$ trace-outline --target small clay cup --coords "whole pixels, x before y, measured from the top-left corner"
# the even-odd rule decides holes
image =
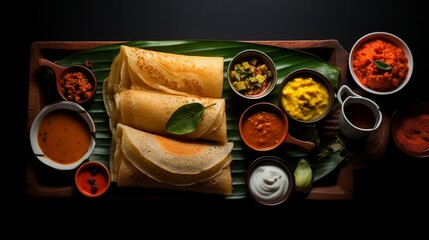
[[[91,101],[94,97],[96,92],[97,86],[97,81],[95,76],[91,70],[84,66],[80,65],[75,65],[67,67],[61,66],[50,61],[46,59],[38,59],[38,66],[41,68],[49,68],[55,74],[55,78],[57,91],[61,98],[66,101],[72,101],[82,105]],[[73,72],[81,72],[88,79],[89,83],[93,86],[90,92],[90,96],[81,100],[76,101],[68,99],[64,92],[62,85],[64,80],[63,79],[66,74]]]

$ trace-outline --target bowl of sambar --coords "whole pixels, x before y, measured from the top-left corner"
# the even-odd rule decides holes
[[[32,149],[37,159],[46,165],[59,170],[72,170],[79,166],[83,161],[87,160],[94,150],[95,144],[95,125],[89,113],[83,107],[76,103],[68,101],[61,101],[46,106],[39,112],[32,123],[30,131],[30,140]]]

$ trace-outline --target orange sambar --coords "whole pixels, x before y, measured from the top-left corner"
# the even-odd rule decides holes
[[[91,134],[88,126],[82,117],[75,111],[64,109],[60,109],[51,112],[42,119],[38,131],[38,142],[41,149],[47,157],[60,164],[70,164],[76,162],[86,154],[91,142]]]
[[[285,134],[285,124],[282,118],[276,114],[271,112],[263,111],[259,111],[249,115],[243,124],[243,133],[245,139],[247,143],[258,149],[263,149],[272,148],[273,146],[277,146],[284,140]]]

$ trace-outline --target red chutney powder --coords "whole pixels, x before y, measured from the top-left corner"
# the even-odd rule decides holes
[[[378,91],[388,91],[393,90],[399,86],[405,79],[409,69],[407,64],[409,59],[405,55],[402,49],[391,43],[385,40],[379,39],[366,42],[357,50],[352,61],[353,70],[361,83],[368,88]],[[373,61],[378,60],[386,63],[393,68],[390,70],[383,70],[377,67]]]
[[[83,101],[91,97],[91,92],[94,87],[90,81],[88,79],[82,72],[76,71],[77,72],[72,72],[66,73],[64,77],[61,85],[63,94],[67,99],[72,101],[79,102]]]
[[[427,113],[417,112],[416,114],[410,115],[402,119],[397,122],[397,129],[394,133],[397,141],[402,147],[410,151],[415,152],[422,152],[429,148],[429,114]]]

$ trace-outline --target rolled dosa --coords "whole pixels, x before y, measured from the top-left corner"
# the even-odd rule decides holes
[[[116,104],[111,108],[110,119],[111,129],[114,129],[118,122],[143,131],[170,137],[179,137],[165,131],[165,127],[172,114],[180,107],[186,104],[195,102],[200,103],[204,106],[208,106],[214,103],[216,104],[209,107],[204,110],[200,123],[194,131],[188,134],[180,135],[180,138],[187,139],[199,139],[223,143],[227,143],[227,126],[225,110],[225,99],[206,98],[195,96],[182,96],[139,90],[128,90],[117,93],[114,98]]]
[[[184,186],[177,186],[156,181],[140,171],[136,168],[128,161],[124,160],[121,165],[118,174],[117,186],[124,187],[141,187],[154,188],[174,190],[196,192],[213,194],[230,195],[232,194],[233,187],[232,186],[232,178],[230,170],[230,165],[226,166],[221,172],[221,173],[215,176],[211,179],[206,181],[196,183],[192,185]]]
[[[136,186],[159,187],[171,189],[198,190],[204,192],[210,192],[221,189],[224,194],[229,194],[232,187],[232,182],[229,169],[232,158],[230,154],[233,146],[232,142],[223,144],[215,143],[208,143],[170,138],[144,132],[119,123],[113,136],[114,140],[113,153],[110,164],[112,181],[117,182],[118,186]],[[202,186],[209,186],[207,189]]]
[[[103,95],[105,102],[112,101],[113,95],[119,92],[130,89],[155,91],[165,93],[185,96],[190,95],[213,98],[221,98],[223,89],[223,79],[224,57],[193,56],[153,51],[124,45],[121,45],[119,54],[113,60],[109,76],[104,80],[103,87]]]

